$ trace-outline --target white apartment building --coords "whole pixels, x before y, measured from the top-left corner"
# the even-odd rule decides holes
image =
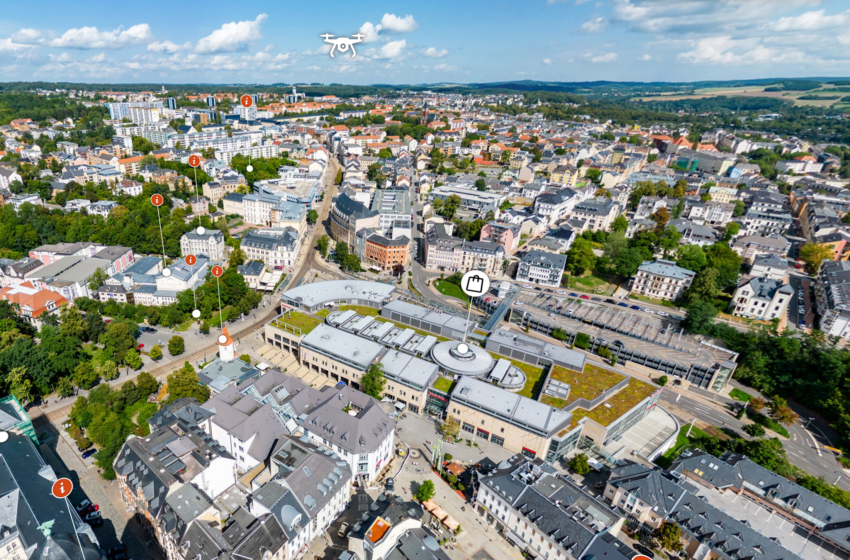
[[[823,164],[816,161],[798,160],[781,160],[777,162],[776,167],[777,172],[786,173],[791,172],[797,174],[816,173],[820,173],[823,167]]]
[[[530,250],[521,260],[518,267],[516,278],[517,281],[554,287],[560,286],[567,258],[565,255],[554,253],[535,250]]]
[[[533,209],[536,215],[548,217],[550,224],[555,224],[566,218],[572,211],[579,200],[579,196],[573,189],[565,188],[553,193],[545,192],[535,198]]]
[[[130,107],[128,111],[130,120],[138,124],[151,124],[159,122],[162,118],[162,107]]]
[[[789,303],[794,294],[793,288],[779,280],[755,277],[741,283],[734,293],[730,305],[733,315],[768,321],[784,317]]]
[[[724,225],[731,221],[734,213],[735,205],[731,203],[726,203],[713,201],[709,201],[704,203],[697,203],[687,206],[685,211],[686,217],[697,224]]]
[[[274,144],[266,144],[264,145],[254,145],[235,148],[226,148],[216,149],[215,153],[216,159],[229,165],[235,155],[240,155],[247,156],[253,158],[275,158],[279,156],[279,146]]]
[[[293,228],[288,227],[284,229],[269,229],[253,231],[245,235],[241,241],[241,246],[248,260],[259,260],[271,267],[278,266],[292,266],[297,259],[300,247],[299,238],[299,232]]]
[[[694,272],[683,268],[670,261],[660,259],[656,261],[646,261],[640,265],[636,274],[631,283],[631,292],[637,294],[656,299],[669,300],[677,300],[691,284],[695,276]]]
[[[786,211],[781,212],[761,211],[751,208],[743,218],[745,224],[740,234],[750,236],[769,236],[774,234],[783,235],[789,229],[793,222],[792,216]]]
[[[212,260],[223,260],[225,257],[225,246],[223,233],[218,230],[207,230],[203,234],[199,234],[194,230],[184,234],[181,238],[181,256],[194,255],[204,255],[208,257]]]
[[[22,178],[19,173],[15,169],[6,167],[0,167],[0,188],[8,189],[10,184],[15,181],[22,182]]]
[[[281,200],[281,196],[264,193],[247,194],[242,199],[242,215],[246,223],[257,225],[267,226],[271,226],[271,215],[272,209],[276,207]]]

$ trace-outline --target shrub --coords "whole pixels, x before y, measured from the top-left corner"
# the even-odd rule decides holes
[[[603,358],[608,359],[611,357],[611,353],[609,349],[608,348],[603,346],[599,348],[597,352],[599,356]]]
[[[590,337],[588,334],[579,332],[581,333],[577,333],[575,340],[575,346],[585,350],[589,347],[590,343]]]
[[[444,460],[446,461],[450,461],[454,458],[453,457],[451,454],[447,453],[444,456]]]
[[[661,387],[663,387],[668,383],[669,379],[666,375],[660,377],[658,383]]]
[[[586,474],[591,471],[587,455],[583,453],[578,453],[569,460],[568,466],[571,470],[577,474],[582,475]]]

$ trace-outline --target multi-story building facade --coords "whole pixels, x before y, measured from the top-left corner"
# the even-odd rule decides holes
[[[204,255],[213,260],[223,260],[225,257],[225,249],[224,236],[222,232],[218,230],[207,230],[201,234],[193,230],[182,235],[180,244],[182,256],[193,255]]]
[[[355,243],[357,231],[363,228],[378,228],[380,217],[378,212],[371,210],[361,203],[351,198],[346,194],[341,194],[335,201],[330,215],[331,237],[338,242],[344,242],[353,247]]]
[[[733,295],[729,306],[732,311],[733,315],[768,321],[784,318],[786,313],[788,304],[795,294],[791,285],[783,284],[781,280],[773,280],[766,278],[755,277],[744,281],[738,286]]]
[[[425,267],[434,270],[441,270],[451,272],[466,272],[470,270],[480,270],[489,275],[495,274],[501,270],[505,255],[505,250],[500,244],[486,241],[472,242],[453,237],[448,232],[450,228],[443,224],[436,224],[427,234],[425,240]]]
[[[636,274],[631,283],[631,292],[655,299],[670,300],[677,300],[691,284],[695,276],[694,272],[683,268],[670,261],[660,259],[656,261],[646,261],[640,265]]]
[[[556,191],[555,193],[545,192],[541,194],[534,199],[533,211],[537,215],[547,217],[550,224],[557,224],[568,217],[579,200],[579,195],[572,189],[567,188]]]
[[[240,244],[248,259],[262,261],[269,266],[291,266],[297,259],[300,246],[299,232],[292,228],[283,229],[262,229],[249,232],[242,238]]]
[[[787,254],[790,247],[790,242],[785,238],[780,235],[775,234],[768,236],[751,236],[747,235],[739,236],[732,245],[732,249],[739,254],[744,262],[752,262],[755,257],[759,255],[774,255],[784,258]]]
[[[520,232],[521,226],[517,224],[498,222],[493,221],[484,225],[481,231],[480,238],[481,241],[487,241],[497,243],[503,247],[506,255],[512,254],[518,249],[521,236]]]
[[[560,286],[567,258],[565,255],[535,250],[530,250],[520,261],[517,271],[516,278],[518,282],[524,282],[554,287]]]
[[[833,261],[822,263],[815,285],[815,299],[818,313],[820,317],[819,325],[821,331],[830,336],[837,336],[850,340],[850,261]]]
[[[793,224],[793,219],[790,213],[786,211],[778,212],[757,210],[752,206],[743,218],[744,226],[741,233],[748,236],[757,236],[784,235]]]
[[[612,222],[619,215],[620,207],[609,198],[600,196],[577,203],[569,217],[569,225],[579,233],[586,231],[605,231],[609,230]]]
[[[369,266],[374,266],[384,271],[392,271],[396,266],[406,267],[410,260],[410,238],[403,236],[394,239],[375,233],[366,237],[363,254],[364,254],[364,263]]]

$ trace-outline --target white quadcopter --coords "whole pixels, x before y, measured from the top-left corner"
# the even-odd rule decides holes
[[[330,52],[330,56],[334,58],[334,51],[337,47],[342,52],[347,52],[350,47],[352,54],[352,58],[356,57],[356,51],[352,44],[362,42],[365,35],[358,33],[354,35],[350,38],[348,37],[334,38],[335,36],[328,33],[321,35],[326,43],[329,43],[333,45]]]

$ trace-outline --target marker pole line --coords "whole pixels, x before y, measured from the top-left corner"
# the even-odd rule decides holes
[[[157,210],[161,240],[162,246],[163,262],[163,266],[165,266],[165,262],[166,254],[164,246],[164,239],[162,227],[161,222],[161,218],[160,213],[159,206],[156,206]]]
[[[196,199],[199,198],[198,191],[197,169],[197,168],[193,167],[194,175],[194,179],[196,195]],[[198,217],[198,226],[201,227],[201,216],[199,212]]]
[[[220,293],[220,288],[219,279],[220,278],[216,277],[217,284],[218,298],[220,313],[220,330],[223,335],[223,315],[221,306]]]
[[[64,499],[68,508],[69,513],[69,517],[71,518],[72,523],[72,527],[74,527],[74,533],[77,538],[81,554],[81,558],[84,559],[85,557],[80,537],[71,512],[71,507],[72,509],[71,503],[67,495]]]

